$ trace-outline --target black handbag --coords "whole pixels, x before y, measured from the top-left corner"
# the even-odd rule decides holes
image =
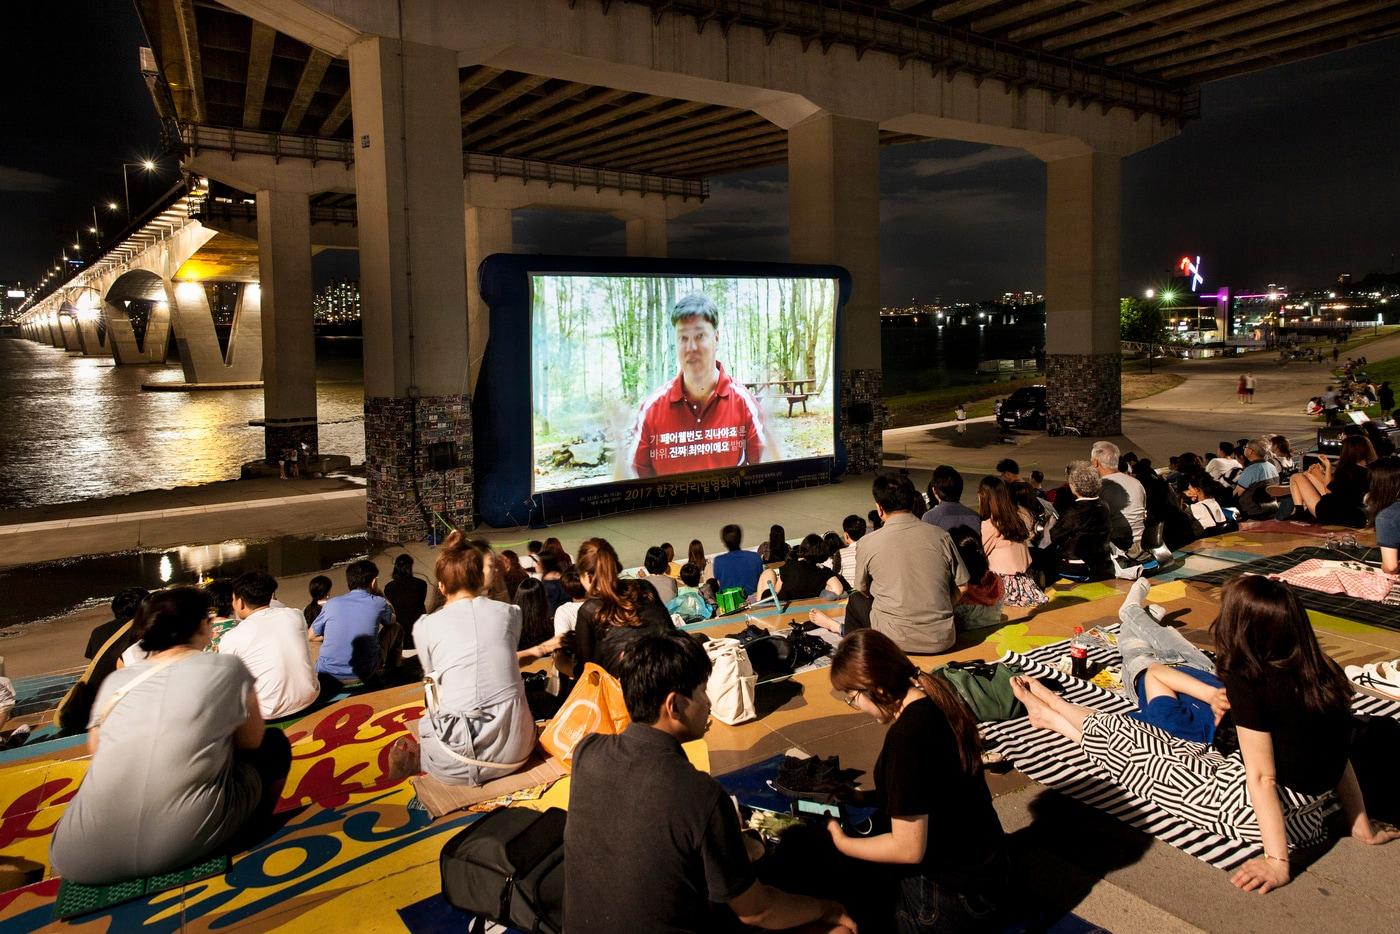
[[[500,808],[473,823],[447,841],[439,858],[444,899],[455,907],[476,914],[474,931],[481,934],[488,919],[531,934],[563,934],[564,856],[563,838],[567,812],[553,807],[542,813],[522,808]]]

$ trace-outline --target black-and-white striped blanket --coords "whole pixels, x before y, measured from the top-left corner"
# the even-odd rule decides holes
[[[1229,870],[1263,853],[1259,846],[1209,832],[1122,788],[1084,756],[1077,745],[1049,731],[1032,727],[1026,718],[982,725],[983,740],[1007,757],[1018,770],[1034,780],[1119,819],[1219,869]],[[1028,675],[1056,680],[1065,685],[1064,697],[1070,702],[1092,707],[1102,712],[1127,713],[1135,708],[1127,698],[1084,681],[1060,675],[1053,666],[1068,650],[1068,641],[1062,641],[1024,653],[1009,652],[997,661],[1021,667]],[[1359,714],[1384,715],[1400,719],[1400,703],[1358,694],[1353,701],[1353,710]],[[1116,665],[1122,661],[1115,648],[1094,645],[1090,650],[1090,662]],[[1101,627],[1106,632],[1116,632],[1117,626]]]

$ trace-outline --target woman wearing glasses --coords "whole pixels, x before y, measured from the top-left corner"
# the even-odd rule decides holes
[[[848,704],[889,726],[874,772],[875,798],[881,813],[890,819],[891,832],[868,837],[849,837],[835,820],[827,825],[836,848],[845,856],[877,864],[888,864],[897,886],[895,921],[900,934],[977,930],[994,927],[997,900],[1008,884],[1002,829],[983,776],[977,728],[968,709],[945,679],[922,672],[886,635],[868,628],[848,635],[836,650],[830,670],[833,688],[845,693]],[[930,840],[930,816],[935,814],[939,825],[938,840]]]

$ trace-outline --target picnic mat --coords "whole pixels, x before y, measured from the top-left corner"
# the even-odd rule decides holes
[[[541,796],[546,789],[566,774],[557,761],[537,748],[522,770],[478,786],[445,783],[424,773],[411,779],[418,801],[434,820],[450,813],[490,802],[498,807],[521,800],[520,794],[530,792],[525,798],[533,800]]]
[[[1262,847],[1209,832],[1122,788],[1083,754],[1077,744],[1049,731],[1032,727],[1026,717],[981,726],[984,741],[1005,755],[1019,771],[1036,781],[1118,819],[1219,869],[1230,870],[1262,854]],[[1107,713],[1129,713],[1136,706],[1122,694],[1102,689],[1082,680],[1060,675],[1054,666],[1068,650],[1068,640],[1023,653],[1009,652],[998,661],[1020,667],[1032,677],[1057,681],[1065,686],[1064,699]],[[1353,712],[1360,714],[1383,715],[1400,719],[1400,703],[1359,695],[1353,701]],[[1117,650],[1106,645],[1093,645],[1088,652],[1091,663],[1104,666],[1121,664]],[[1104,626],[1104,632],[1116,632],[1117,626]]]
[[[1343,561],[1376,560],[1378,549],[1362,547],[1302,547],[1282,554],[1258,559],[1191,577],[1192,581],[1212,585],[1221,585],[1242,574],[1280,575],[1310,561]],[[1294,590],[1306,608],[1372,625],[1400,630],[1400,587],[1392,587],[1384,601],[1351,596],[1346,593],[1329,593],[1306,586],[1295,586]]]
[[[218,855],[182,869],[107,885],[85,885],[65,880],[61,881],[53,909],[53,919],[59,920],[103,910],[126,902],[178,888],[190,883],[226,872],[230,862],[226,855]]]

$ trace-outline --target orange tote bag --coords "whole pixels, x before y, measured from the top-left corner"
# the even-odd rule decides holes
[[[586,736],[593,733],[620,734],[630,723],[619,681],[594,663],[587,663],[566,701],[541,734],[540,743],[566,770],[571,770],[573,749]]]

